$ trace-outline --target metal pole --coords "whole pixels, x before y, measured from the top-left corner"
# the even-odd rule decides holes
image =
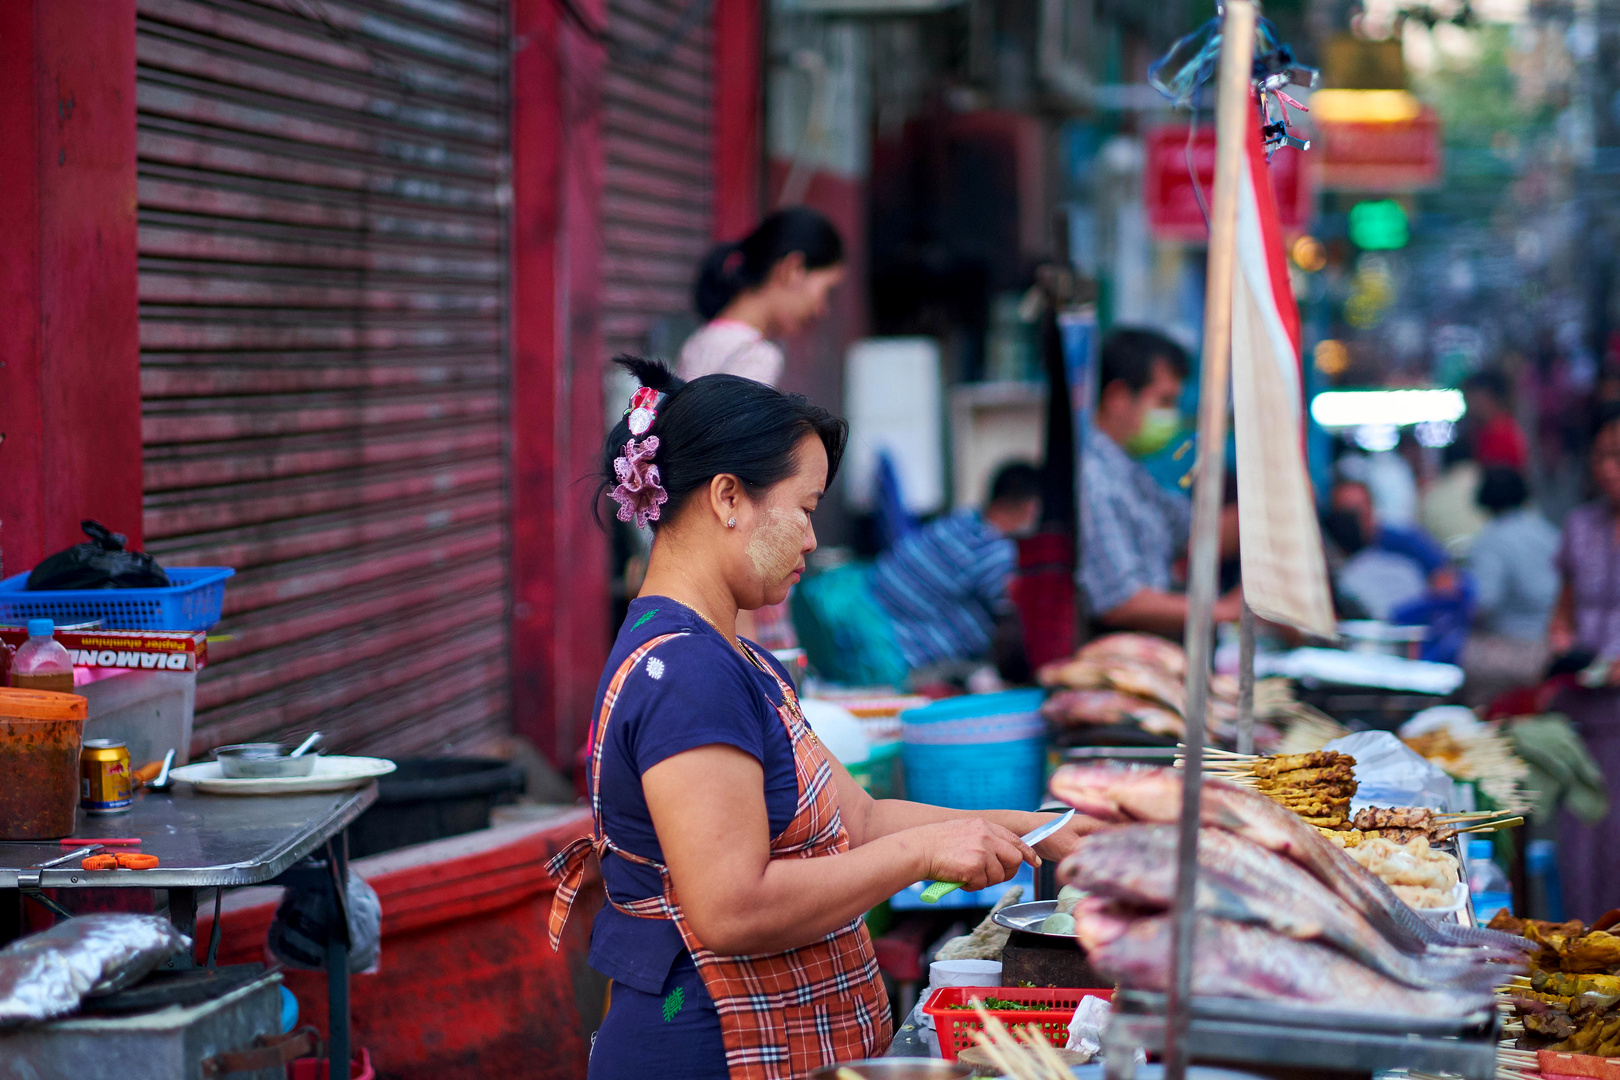
[[[1213,633],[1212,612],[1216,596],[1227,420],[1237,199],[1249,125],[1257,122],[1252,109],[1250,78],[1256,14],[1252,0],[1226,0],[1216,106],[1217,152],[1208,262],[1198,427],[1198,460],[1189,555],[1188,614],[1185,635],[1187,658],[1186,762],[1179,829],[1178,870],[1172,936],[1172,968],[1165,1031],[1166,1080],[1184,1080],[1190,1054],[1187,1043],[1196,925],[1197,846],[1207,697]]]
[[[1239,684],[1237,722],[1236,751],[1241,754],[1254,754],[1254,669],[1256,620],[1253,611],[1245,602],[1242,607],[1240,625]]]

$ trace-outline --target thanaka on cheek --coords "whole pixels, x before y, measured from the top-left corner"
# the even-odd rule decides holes
[[[782,582],[797,568],[803,546],[804,528],[798,514],[779,508],[772,508],[767,513],[764,520],[755,530],[749,540],[746,550],[757,578],[761,582],[768,585]]]

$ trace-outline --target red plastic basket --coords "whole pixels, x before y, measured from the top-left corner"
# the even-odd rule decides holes
[[[330,1080],[329,1062],[324,1059],[310,1058],[301,1058],[290,1063],[288,1069],[288,1080]],[[367,1049],[360,1047],[351,1062],[351,1080],[375,1080],[375,1073]]]
[[[953,1062],[961,1050],[975,1046],[974,1034],[984,1026],[974,1010],[952,1006],[968,1006],[973,999],[983,1000],[992,997],[1003,1000],[1044,1006],[1039,1009],[1000,1010],[987,1009],[988,1013],[1009,1027],[1036,1026],[1055,1047],[1062,1048],[1068,1040],[1068,1024],[1082,999],[1089,997],[1112,999],[1113,989],[1028,988],[1024,987],[940,987],[930,997],[922,1010],[934,1020],[942,1057]]]

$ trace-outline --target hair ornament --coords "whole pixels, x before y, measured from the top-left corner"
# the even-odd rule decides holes
[[[618,504],[617,519],[627,523],[633,522],[639,528],[647,528],[649,522],[659,520],[661,512],[660,508],[667,500],[667,494],[662,486],[659,469],[652,461],[659,447],[659,438],[652,436],[639,443],[633,438],[629,439],[614,464],[614,471],[619,483],[608,494]]]
[[[641,437],[650,429],[657,415],[657,409],[664,395],[650,387],[641,387],[632,396],[626,415],[628,427],[633,437]]]

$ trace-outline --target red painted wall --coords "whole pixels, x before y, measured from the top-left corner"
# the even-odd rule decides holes
[[[7,574],[26,571],[43,556],[82,539],[78,521],[91,516],[139,541],[142,503],[136,247],[134,0],[10,0],[0,6],[0,125],[7,147],[0,159],[0,234],[5,237],[5,257],[0,260],[0,553]]]
[[[716,0],[713,17],[713,47],[714,236],[721,240],[732,240],[748,233],[758,221],[761,209],[764,42],[763,0]]]
[[[599,291],[601,148],[597,94],[603,59],[601,49],[561,19],[558,6],[546,0],[517,0],[513,3],[511,332],[512,652],[514,727],[558,766],[567,768],[587,729],[594,692],[608,650],[607,539],[591,519],[589,476],[602,439],[601,368],[597,306]],[[603,2],[588,0],[581,7],[601,26]]]

